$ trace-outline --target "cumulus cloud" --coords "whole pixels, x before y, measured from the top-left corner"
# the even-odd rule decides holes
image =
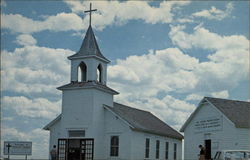
[[[211,93],[212,96],[218,98],[228,98],[229,96],[229,94],[227,90],[222,90],[224,91],[215,92]]]
[[[39,32],[44,30],[57,31],[66,31],[71,30],[75,31],[82,30],[87,28],[87,23],[83,23],[82,18],[77,15],[73,13],[66,13],[62,12],[52,16],[47,16],[43,21],[39,21],[28,18],[23,16],[19,14],[2,14],[1,17],[1,27],[4,28],[8,29],[14,32],[25,33],[30,33]]]
[[[171,30],[169,35],[173,43],[184,49],[198,48],[206,50],[210,50],[211,54],[207,56],[208,60],[199,64],[199,66],[195,69],[193,73],[200,79],[197,87],[201,89],[199,90],[206,89],[213,92],[215,88],[217,88],[216,92],[223,90],[229,87],[234,87],[238,85],[241,80],[247,80],[249,72],[249,40],[245,37],[241,35],[222,36],[216,33],[211,32],[203,27],[201,26],[195,27],[193,34],[184,32],[185,26],[178,25],[176,26],[171,26]]]
[[[249,42],[245,37],[240,35],[224,36],[211,32],[201,26],[195,28],[194,33],[186,33],[183,26],[171,26],[170,36],[173,42],[183,48],[200,48],[205,50],[209,49],[212,53],[207,56],[207,60],[201,62],[197,59],[188,55],[177,48],[169,48],[161,50],[149,51],[149,53],[139,56],[131,56],[124,59],[117,60],[116,63],[108,68],[109,80],[109,84],[114,88],[118,90],[121,94],[116,97],[117,101],[151,111],[164,120],[178,128],[195,108],[189,101],[200,100],[205,96],[210,96],[229,98],[228,88],[232,88],[236,87],[243,81],[248,79],[249,69],[249,50],[248,46]],[[179,94],[189,94],[182,100],[172,95]]]
[[[56,89],[56,87],[69,82],[69,71],[70,69],[69,62],[66,57],[73,54],[74,52],[70,50],[46,48],[47,47],[30,46],[29,45],[22,48],[17,48],[12,52],[2,51],[2,62],[1,79],[2,81],[1,86],[3,91],[10,91],[25,94],[38,93],[51,95],[58,95],[59,93]]]
[[[182,100],[175,98],[174,97],[170,95],[166,95],[166,96],[161,99],[160,99],[156,97],[128,97],[120,97],[122,96],[115,97],[115,100],[121,103],[137,108],[144,110],[150,111],[150,112],[158,117],[162,120],[169,124],[176,129],[179,130],[181,126],[185,121],[193,110],[195,109],[195,105],[192,104]]]
[[[142,20],[146,23],[154,24],[157,23],[171,23],[173,18],[172,8],[187,5],[191,2],[176,2],[178,1],[167,2],[165,1],[160,3],[159,7],[154,7],[149,4],[149,2],[143,1],[142,2],[136,1],[128,1],[124,2],[112,1],[94,1],[94,7],[98,8],[98,12],[92,14],[93,18],[93,22],[92,26],[97,30],[101,30],[108,26],[115,24],[120,25],[124,24],[130,20]],[[39,32],[44,30],[57,31],[66,31],[70,30],[77,31],[86,30],[88,26],[89,20],[89,16],[86,15],[83,19],[79,16],[77,14],[81,13],[85,10],[89,10],[89,2],[71,1],[65,1],[65,3],[69,5],[72,10],[72,13],[66,13],[62,12],[52,16],[43,16],[44,20],[39,21],[28,18],[23,16],[19,14],[1,14],[1,20],[2,28],[8,29],[14,32],[25,33],[30,33]]]
[[[98,12],[93,14],[93,24],[98,28],[103,28],[103,26],[108,24],[117,23],[121,24],[125,23],[129,20],[135,19],[139,19],[143,20],[147,23],[155,24],[156,23],[168,23],[172,21],[173,20],[173,16],[172,12],[171,12],[174,7],[178,7],[189,4],[191,2],[167,2],[165,1],[160,3],[159,7],[154,7],[149,4],[149,2],[143,1],[145,2],[133,1],[120,2],[116,1],[102,1],[100,2],[94,2],[94,7],[98,8]],[[73,12],[80,13],[89,8],[89,2],[69,1],[65,1],[71,8]]]
[[[248,49],[249,47],[249,40],[245,37],[241,35],[221,36],[215,33],[211,32],[207,29],[203,27],[200,25],[194,28],[194,33],[189,34],[184,31],[185,29],[185,25],[171,25],[171,31],[169,32],[169,36],[174,44],[179,46],[180,47],[185,49],[198,48],[213,50],[226,49],[232,49],[237,48]]]
[[[192,16],[196,17],[200,17],[210,19],[217,20],[221,20],[225,18],[230,16],[232,11],[234,8],[233,4],[234,3],[230,2],[226,5],[226,9],[224,11],[216,8],[217,7],[212,6],[211,9],[207,10],[203,10],[198,12],[193,13]]]
[[[39,117],[44,118],[51,119],[51,117],[54,117],[59,114],[61,101],[52,102],[44,98],[38,98],[30,99],[26,97],[21,96],[15,97],[4,96],[2,99],[2,103],[5,109],[6,108],[11,109],[15,111],[17,115],[22,116],[35,118],[33,117]]]
[[[155,51],[155,53],[150,53],[140,56],[132,56],[128,57],[124,60],[117,60],[116,65],[111,66],[108,68],[109,78],[112,84],[119,89],[126,88],[128,89],[125,92],[135,96],[152,96],[162,91],[164,92],[175,91],[181,92],[186,91],[193,88],[196,84],[197,80],[194,74],[189,71],[195,68],[199,61],[195,58],[183,53],[177,48],[167,48],[169,49]],[[127,85],[132,85],[132,88],[128,87],[124,87]],[[139,89],[143,92],[138,92]]]
[[[186,96],[185,100],[187,101],[200,100],[204,97],[203,96],[198,94],[190,94]]]
[[[24,46],[29,45],[36,45],[37,41],[36,40],[32,35],[26,34],[22,34],[18,36],[17,36],[16,40],[17,44],[19,44]]]

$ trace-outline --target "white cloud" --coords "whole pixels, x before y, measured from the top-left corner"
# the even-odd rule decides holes
[[[185,26],[171,26],[171,30],[169,35],[173,43],[185,49],[198,48],[206,50],[209,50],[214,53],[207,56],[209,60],[204,62],[201,62],[198,66],[193,72],[199,78],[199,82],[197,85],[197,87],[204,90],[213,91],[224,90],[225,88],[234,87],[238,85],[242,80],[247,80],[249,72],[249,40],[245,37],[241,35],[222,36],[212,32],[206,29],[201,26],[195,28],[194,33],[189,34],[184,31]],[[213,89],[217,88],[217,90]]]
[[[177,22],[182,23],[193,23],[195,21],[191,18],[190,17],[186,18],[179,18],[175,21]]]
[[[11,117],[3,117],[3,119],[1,120],[6,121],[11,121],[15,118]]]
[[[93,13],[92,26],[97,29],[101,30],[108,26],[116,24],[120,25],[125,23],[130,20],[142,20],[146,23],[154,24],[157,23],[168,23],[172,22],[174,14],[171,12],[174,7],[178,7],[186,5],[191,2],[165,2],[167,1],[161,2],[159,7],[150,6],[149,2],[143,1],[128,1],[124,2],[112,1],[96,1],[93,3],[94,7],[98,8],[98,12]],[[8,29],[14,32],[26,33],[30,33],[39,32],[44,30],[57,31],[66,31],[70,30],[77,31],[86,30],[88,26],[89,20],[89,16],[86,15],[83,19],[76,14],[81,13],[89,8],[89,2],[71,1],[65,1],[72,9],[73,13],[65,13],[63,12],[56,15],[48,16],[43,16],[44,20],[40,21],[31,19],[23,16],[19,14],[1,14],[1,20],[2,28]]]
[[[198,101],[202,100],[203,96],[198,94],[189,94],[185,99],[185,100],[189,101],[196,100],[200,100]]]
[[[81,30],[86,29],[87,25],[87,23],[83,23],[82,18],[77,15],[73,13],[67,13],[61,12],[63,13],[58,13],[57,15],[49,16],[43,21],[37,21],[23,16],[19,14],[2,14],[1,17],[1,22],[2,26],[0,27],[8,29],[14,32],[27,33],[39,32],[44,30],[57,31],[65,31],[72,30],[77,31]]]
[[[199,26],[195,27],[194,32],[193,34],[189,34],[185,32],[184,33],[185,26],[183,25],[179,25],[175,26],[171,25],[171,31],[169,32],[169,36],[174,44],[178,45],[182,48],[189,49],[195,47],[193,48],[198,48],[214,50],[225,49],[230,49],[239,48],[248,49],[249,47],[249,40],[245,37],[241,35],[223,36],[221,36],[206,29],[199,25]]]
[[[226,6],[226,9],[224,11],[222,10],[217,9],[216,7],[212,6],[211,9],[207,10],[203,10],[192,14],[194,17],[200,17],[204,18],[217,20],[221,20],[225,18],[230,16],[231,13],[234,8],[233,4],[231,3],[233,2],[229,2]]]
[[[222,90],[224,91],[215,92],[211,93],[212,96],[218,98],[228,98],[229,96],[229,94],[227,90]]]
[[[103,28],[103,26],[114,23],[126,23],[126,21],[134,19],[139,19],[143,20],[147,23],[153,23],[151,24],[160,23],[167,23],[171,22],[173,18],[173,14],[171,12],[174,7],[178,7],[189,4],[191,2],[167,2],[165,1],[160,3],[159,7],[154,7],[149,4],[149,2],[143,1],[128,1],[124,2],[112,1],[101,1],[97,2],[93,3],[94,8],[98,8],[98,12],[94,13],[93,14],[93,24],[98,28]],[[71,8],[73,12],[77,13],[81,13],[85,10],[89,10],[89,2],[69,1],[65,1]],[[88,15],[87,18],[88,20]]]
[[[29,45],[36,45],[37,42],[35,38],[32,37],[34,36],[27,34],[22,34],[18,36],[17,35],[16,41],[17,43],[24,46]]]
[[[192,104],[179,99],[177,99],[169,95],[167,95],[162,99],[160,99],[156,97],[137,97],[135,98],[131,96],[132,97],[120,97],[122,96],[114,97],[116,101],[130,106],[144,110],[149,111],[162,120],[176,129],[179,130],[181,126],[185,121],[193,110],[195,109],[195,105]]]
[[[178,90],[179,92],[186,91],[195,87],[197,81],[196,77],[193,73],[189,71],[195,68],[198,64],[198,60],[183,53],[177,48],[167,48],[169,49],[155,51],[155,53],[151,53],[140,56],[131,56],[126,58],[126,60],[117,60],[117,64],[112,66],[108,67],[109,78],[112,84],[116,88],[121,89],[126,88],[125,92],[135,96],[144,96],[155,95],[159,92],[163,91],[165,92]],[[128,85],[131,85],[131,87],[124,87]],[[138,92],[139,89],[143,92]]]
[[[183,26],[173,26],[170,34],[172,39],[177,44],[183,48],[201,48],[205,50],[209,49],[213,53],[208,55],[206,61],[199,62],[199,60],[184,53],[179,48],[169,48],[161,50],[151,51],[147,54],[139,56],[131,56],[124,59],[117,60],[115,65],[108,67],[109,83],[113,88],[117,89],[120,93],[116,98],[116,100],[126,104],[150,111],[161,118],[166,122],[176,127],[180,127],[195,107],[195,106],[186,101],[201,100],[203,96],[210,95],[218,97],[229,98],[228,88],[233,88],[237,86],[243,81],[248,79],[249,69],[249,50],[248,45],[249,41],[243,36],[238,35],[224,36],[211,32],[204,28],[200,25],[195,29],[193,34],[186,33]],[[181,93],[190,94],[183,100],[179,99],[172,95]]]
[[[69,82],[69,68],[70,70],[69,62],[66,57],[73,54],[74,52],[69,50],[61,49],[56,49],[34,46],[25,46],[22,48],[17,48],[12,52],[2,51],[2,62],[1,79],[2,81],[1,86],[3,91],[7,91],[6,90],[24,94],[37,93],[52,95],[58,95],[59,93],[55,88],[59,86],[65,84]]]
[[[56,102],[52,102],[44,98],[38,98],[30,99],[26,97],[20,96],[14,97],[4,96],[2,99],[2,105],[4,108],[13,109],[16,113],[16,114],[20,116],[31,117],[38,117],[50,119],[53,117],[55,117],[59,114],[60,108],[61,100]]]

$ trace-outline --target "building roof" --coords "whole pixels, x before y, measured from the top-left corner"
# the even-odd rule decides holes
[[[100,58],[105,61],[107,62],[111,62],[108,59],[103,56],[99,48],[93,31],[91,25],[90,25],[86,33],[85,37],[83,41],[80,49],[77,53],[67,58],[72,59],[82,57],[95,57]]]
[[[53,120],[44,127],[42,128],[45,130],[49,130],[51,126],[52,126],[60,120],[61,120],[61,114],[59,115]]]
[[[113,107],[112,107],[105,105],[103,106],[124,120],[130,126],[132,130],[153,134],[170,137],[171,138],[180,139],[180,140],[184,138],[181,134],[162,121],[151,113],[150,112],[134,108],[117,103],[114,102]],[[48,130],[61,119],[61,114],[53,120],[42,129]]]
[[[119,94],[118,92],[110,88],[103,84],[96,81],[89,81],[85,82],[72,82],[70,83],[57,88],[57,89],[61,90],[72,89],[80,88],[78,89],[85,88],[94,88],[105,91],[112,94]]]
[[[209,97],[205,97],[205,99],[215,106],[218,109],[230,120],[234,123],[237,128],[250,128],[250,102],[234,100],[225,99],[213,98]]]
[[[240,128],[250,128],[250,102],[236,100],[222,99],[220,98],[204,97],[201,101],[196,109],[191,115],[188,119],[184,124],[180,130],[182,132],[184,132],[185,129],[189,123],[193,118],[202,106],[203,103],[206,102],[217,108],[221,113],[235,125],[235,127]]]
[[[144,132],[152,134],[160,135],[161,136],[165,136],[177,139],[183,139],[183,136],[178,132],[162,121],[151,113],[147,111],[141,110],[127,106],[118,103],[114,103],[114,106],[112,107],[108,106],[104,106],[113,112],[124,120],[131,126],[133,126],[130,128],[136,131]]]

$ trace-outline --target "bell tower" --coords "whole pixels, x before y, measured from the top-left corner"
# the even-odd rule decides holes
[[[90,2],[90,10],[85,11],[85,12],[89,12],[89,26],[79,51],[75,54],[67,58],[72,61],[71,62],[71,82],[98,82],[105,85],[107,80],[107,65],[110,61],[102,55],[102,54],[98,46],[91,24],[91,14],[93,11],[97,11],[96,9],[92,9],[92,6]]]
[[[72,61],[71,62],[71,82],[87,82],[94,81],[105,85],[107,80],[107,65],[110,61],[102,55],[99,48],[94,35],[91,25],[90,25],[87,31],[84,39],[80,49],[77,53],[67,58]]]

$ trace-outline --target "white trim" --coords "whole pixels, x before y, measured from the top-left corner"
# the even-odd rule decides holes
[[[106,60],[104,58],[101,58],[102,57],[96,56],[96,55],[87,55],[87,56],[85,55],[85,56],[82,56],[82,55],[76,57],[71,57],[71,56],[67,57],[69,60],[74,60],[74,59],[82,59],[82,58],[95,58],[107,63],[110,63],[110,61],[109,60]],[[72,55],[73,56],[73,55]]]
[[[83,89],[90,89],[94,88],[99,90],[102,91],[113,94],[114,95],[120,94],[118,92],[114,91],[110,91],[110,90],[99,87],[96,85],[94,86],[90,86],[76,87],[64,88],[63,86],[62,88],[60,87],[56,88],[59,90],[68,90]]]
[[[58,115],[55,119],[50,122],[44,127],[42,128],[45,130],[50,130],[51,126],[52,126],[56,123],[61,119],[61,115],[63,115],[62,114]]]
[[[186,121],[183,125],[180,130],[180,132],[184,132],[185,129],[189,123],[193,118],[194,116],[198,111],[201,107],[202,104],[204,104],[204,99],[205,101],[204,97],[201,101],[200,103],[199,101],[198,107],[194,110]]]

